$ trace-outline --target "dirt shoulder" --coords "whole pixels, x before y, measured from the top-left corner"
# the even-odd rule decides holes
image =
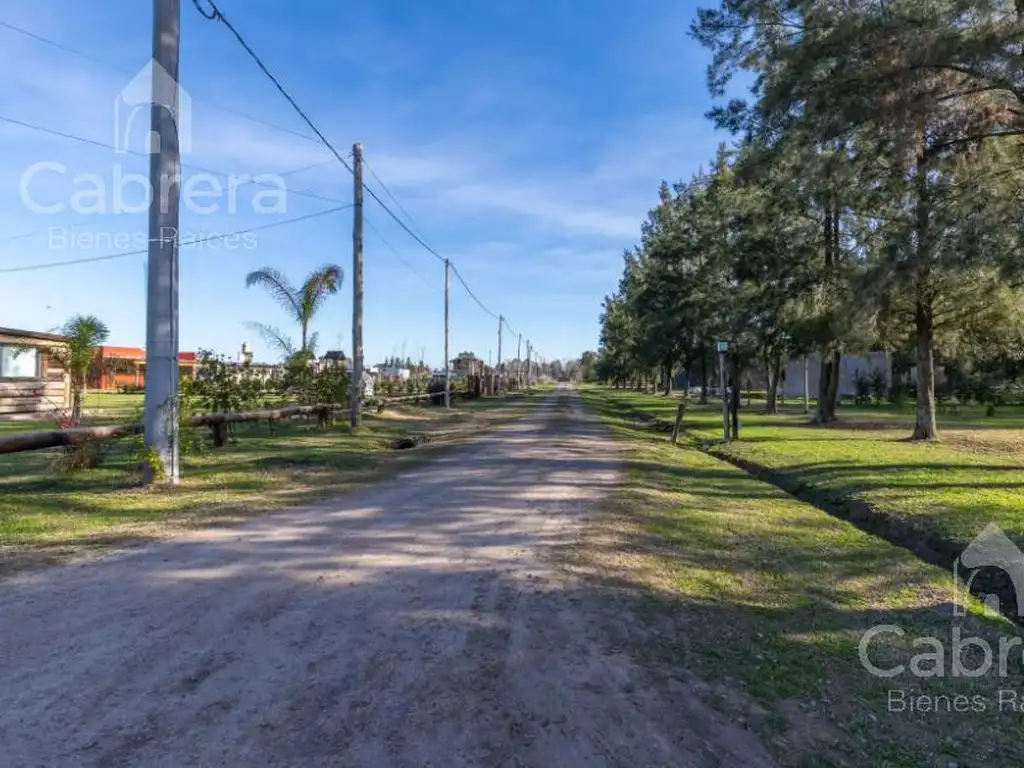
[[[0,737],[11,765],[436,766],[768,766],[773,762],[753,734],[706,706],[684,678],[655,674],[632,653],[653,631],[634,598],[564,572],[559,563],[564,549],[579,540],[593,510],[618,486],[623,459],[600,425],[560,392],[540,409],[476,445],[457,447],[428,464],[333,500],[228,526],[198,530],[130,551],[16,576],[0,596]]]

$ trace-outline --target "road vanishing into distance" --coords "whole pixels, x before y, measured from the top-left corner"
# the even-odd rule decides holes
[[[682,677],[654,673],[630,652],[651,631],[614,589],[581,578],[559,566],[561,554],[578,544],[581,532],[621,477],[621,458],[609,437],[568,388],[562,388],[522,419],[403,475],[322,503],[20,575],[0,583],[0,764],[5,768],[83,766],[360,766],[558,768],[773,764],[754,736],[701,703]]]

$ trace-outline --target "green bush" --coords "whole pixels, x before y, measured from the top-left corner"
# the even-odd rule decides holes
[[[231,365],[221,356],[216,355],[208,350],[200,350],[197,357],[198,363],[195,379],[184,379],[179,389],[191,408],[208,412],[234,412],[248,410],[257,407],[263,392],[263,386],[248,365],[238,366]]]
[[[870,404],[872,399],[872,382],[871,377],[858,370],[855,376],[854,384],[855,388],[855,395],[854,400],[855,404],[861,406]]]
[[[881,369],[873,369],[870,375],[870,388],[876,406],[880,404],[886,397],[888,386],[885,374]]]

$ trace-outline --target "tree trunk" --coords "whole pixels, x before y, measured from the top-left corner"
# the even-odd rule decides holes
[[[767,413],[774,414],[778,413],[778,401],[779,367],[776,361],[769,357],[767,363],[767,380],[766,409]]]
[[[924,152],[924,131],[922,127],[917,148],[917,165],[915,177],[916,205],[915,239],[916,293],[915,319],[917,348],[917,380],[916,421],[913,440],[932,440],[938,437],[935,408],[934,353],[934,320],[929,296],[931,272],[930,198]]]
[[[82,413],[82,385],[78,382],[74,382],[72,386],[72,411],[71,416],[76,425],[80,422]]]
[[[709,391],[708,378],[707,356],[705,352],[701,352],[701,387],[700,404],[707,404],[708,402]]]
[[[666,397],[672,395],[672,364],[670,361],[665,363],[665,370],[664,393]]]
[[[732,439],[736,440],[740,438],[740,427],[739,412],[741,404],[741,389],[740,385],[741,377],[741,372],[739,362],[734,358],[731,365],[733,385],[730,400],[731,398]]]
[[[836,348],[822,355],[816,413],[812,423],[819,424],[831,423],[836,420],[836,401],[837,403],[841,354]]]
[[[913,440],[932,440],[938,437],[936,418],[934,362],[934,332],[932,315],[923,303],[919,301],[916,310],[917,358],[917,384],[916,423],[913,435]]]

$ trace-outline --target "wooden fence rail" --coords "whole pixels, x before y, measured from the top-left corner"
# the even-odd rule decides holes
[[[26,432],[0,436],[0,455],[36,450],[77,445],[94,440],[116,439],[144,433],[143,423],[101,426]],[[249,422],[274,422],[299,416],[316,416],[320,426],[330,424],[336,413],[347,412],[347,406],[328,404],[310,405],[296,405],[255,411],[210,413],[197,416],[190,420],[191,426],[208,426],[211,430],[215,447],[221,447],[228,442],[228,425]],[[366,407],[381,410],[390,404],[437,397],[436,394],[423,393],[417,395],[378,399],[367,403]]]

